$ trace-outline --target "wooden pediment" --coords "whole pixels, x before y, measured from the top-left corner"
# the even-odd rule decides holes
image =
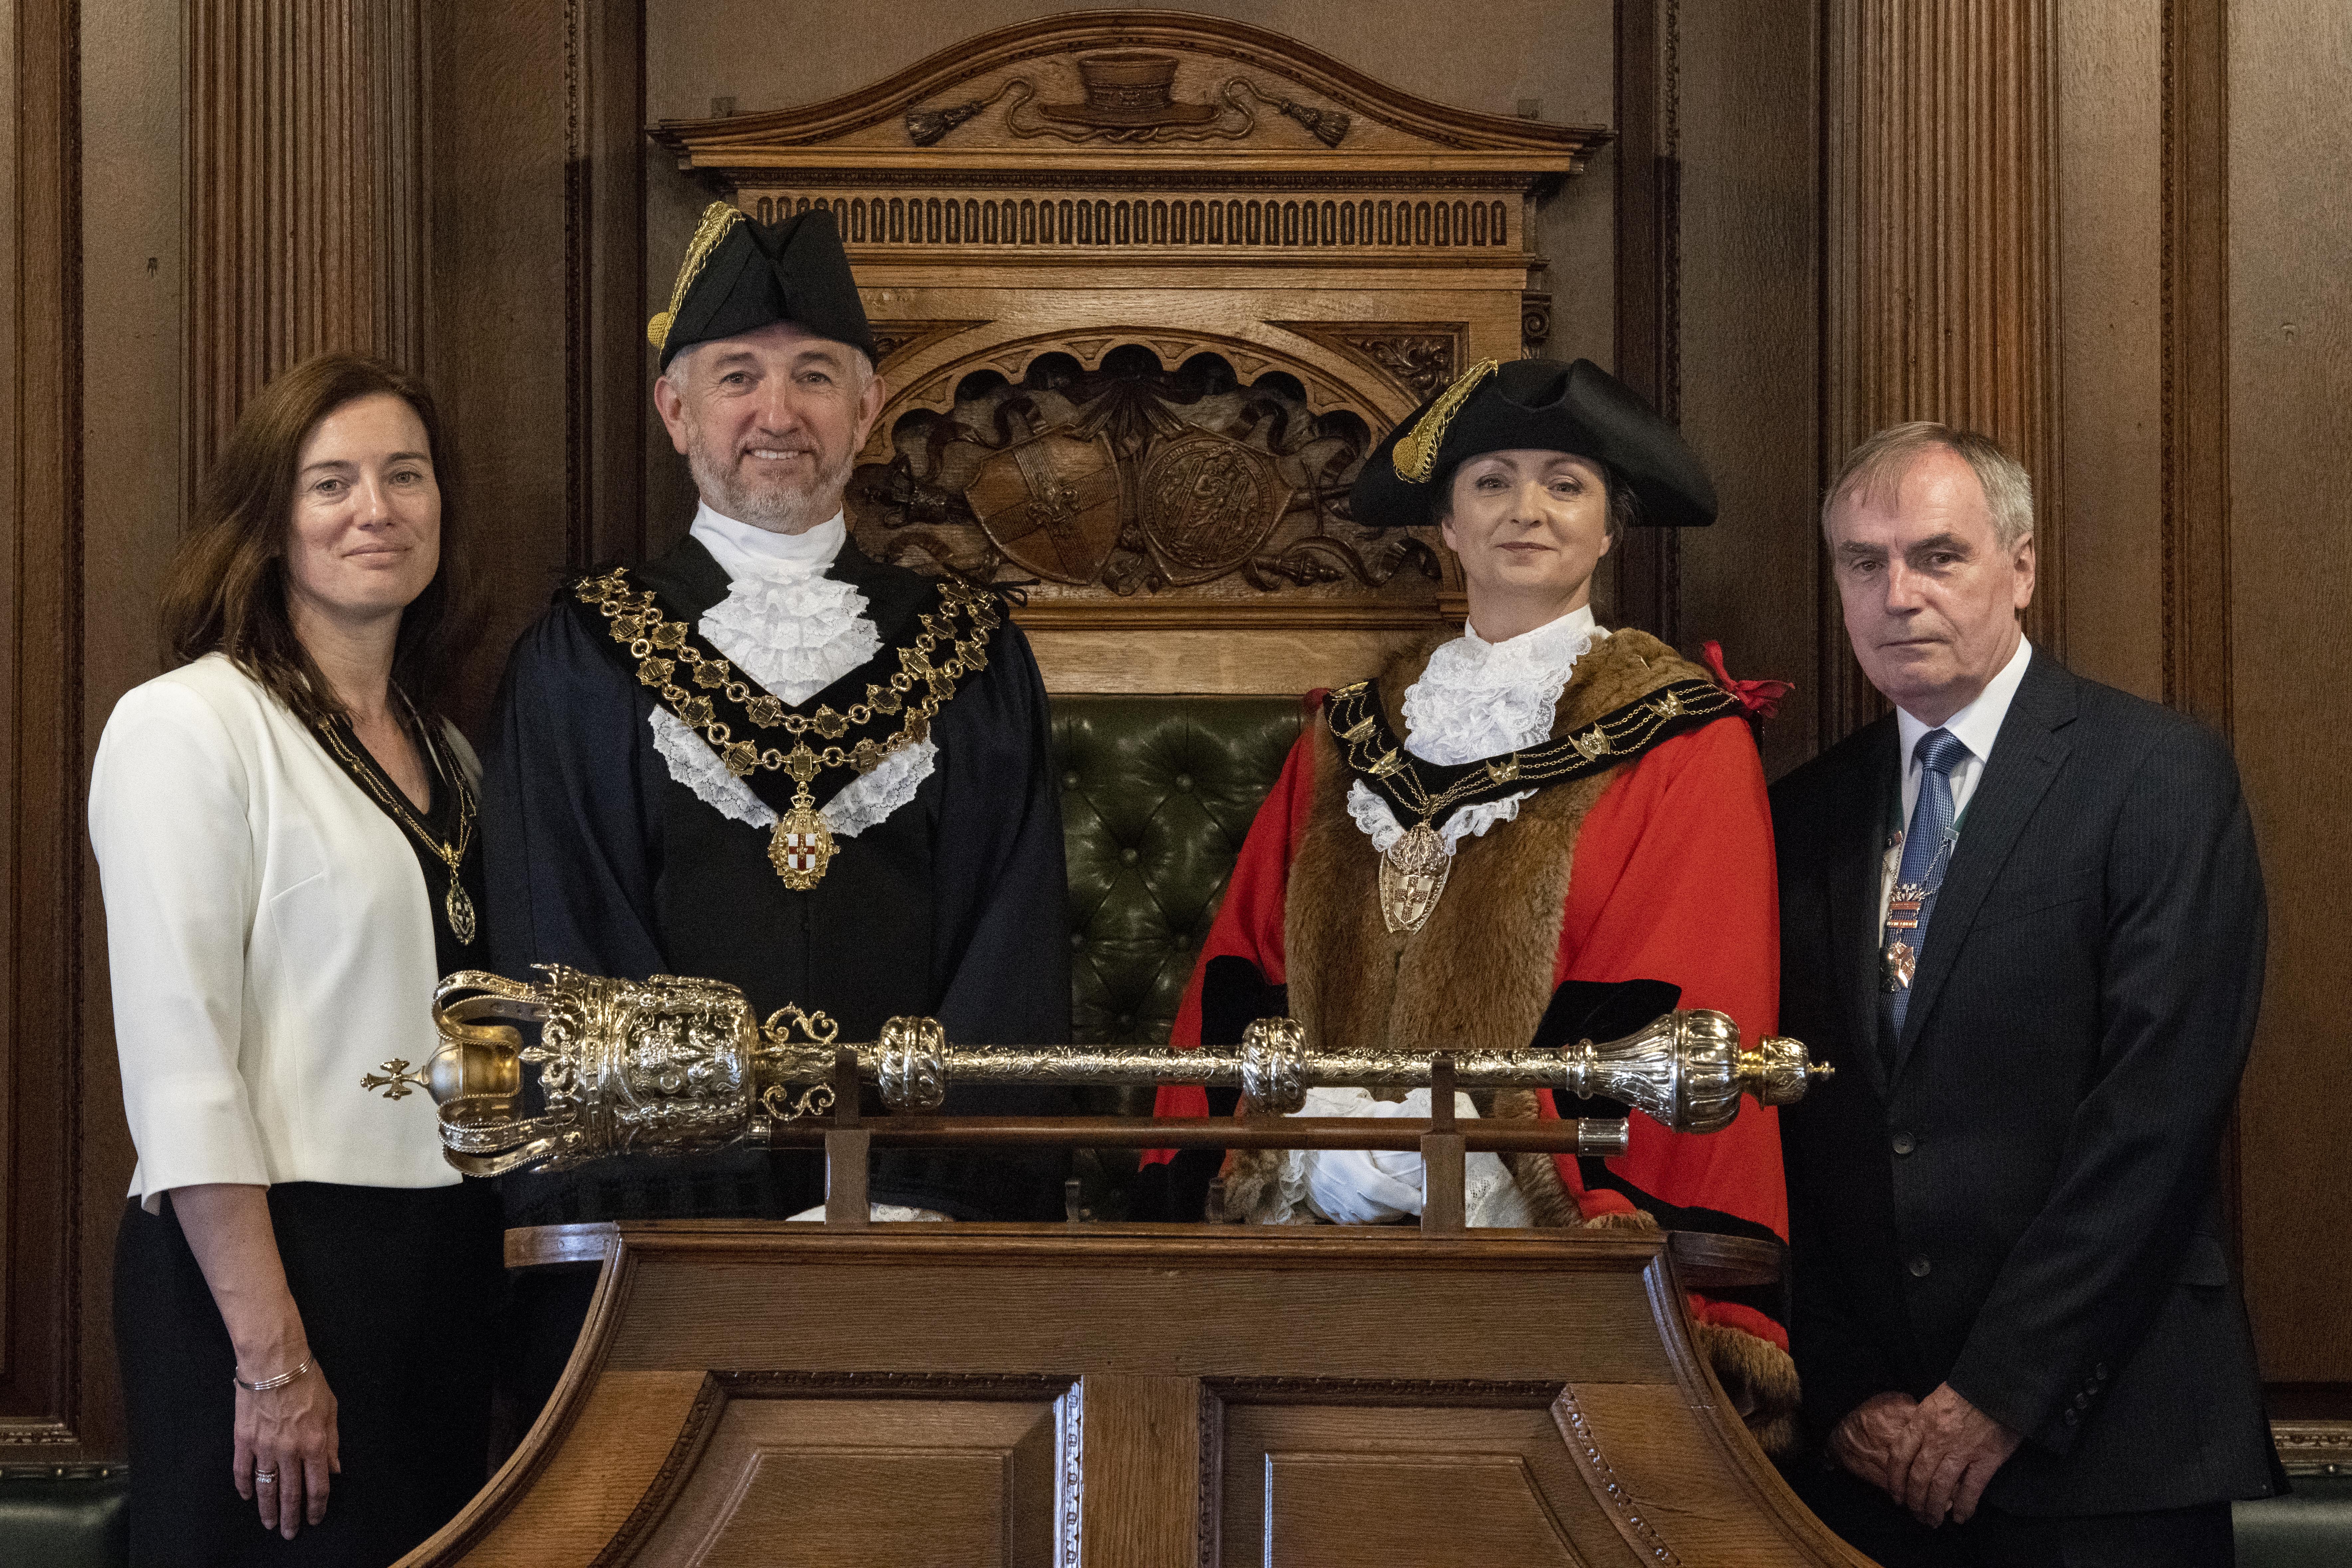
[[[1473,113],[1402,93],[1277,34],[1221,18],[1158,10],[1059,15],[981,35],[856,93],[803,109],[658,125],[652,134],[689,170],[764,222],[824,205],[839,222],[877,339],[889,395],[849,492],[852,526],[868,552],[914,567],[1034,580],[1024,619],[1058,689],[1100,689],[1112,664],[1127,689],[1288,689],[1361,668],[1381,649],[1455,614],[1452,560],[1435,539],[1360,529],[1346,510],[1349,481],[1385,431],[1478,359],[1519,357],[1547,318],[1530,215],[1610,132]],[[1205,652],[1226,674],[1203,681]]]
[[[807,167],[880,156],[901,167],[944,168],[1002,163],[1007,156],[1133,168],[1136,155],[1160,149],[1248,158],[1252,163],[1299,172],[1362,173],[1372,160],[1399,168],[1524,171],[1541,186],[1580,171],[1586,157],[1612,136],[1605,129],[1556,125],[1452,109],[1389,87],[1285,36],[1239,22],[1190,13],[1140,10],[1074,12],[1008,26],[954,46],[866,89],[812,106],[720,119],[664,121],[653,133],[691,170]]]

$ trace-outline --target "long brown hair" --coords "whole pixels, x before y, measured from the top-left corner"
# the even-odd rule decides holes
[[[359,398],[388,394],[406,401],[422,423],[441,503],[438,561],[434,578],[402,614],[391,677],[423,713],[436,713],[445,679],[475,626],[463,525],[442,428],[431,393],[422,381],[385,363],[349,353],[327,353],[308,359],[273,379],[244,411],[229,444],[205,478],[190,529],[170,564],[161,598],[162,632],[171,664],[187,663],[216,650],[225,653],[297,715],[312,722],[341,713],[341,704],[295,632],[289,607],[285,564],[299,455],[311,432],[331,414]]]

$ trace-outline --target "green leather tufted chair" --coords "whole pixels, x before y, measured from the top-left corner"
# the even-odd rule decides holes
[[[1164,1044],[1198,950],[1216,912],[1241,843],[1299,731],[1301,705],[1291,698],[1099,697],[1060,698],[1054,706],[1055,761],[1060,770],[1070,893],[1074,1038],[1080,1043]]]
[[[1249,826],[1300,730],[1302,705],[1290,697],[1083,696],[1059,698],[1053,703],[1055,762],[1060,773],[1070,892],[1074,1040],[1083,1044],[1163,1044]],[[1083,1205],[1099,1220],[1125,1217],[1126,1183],[1136,1168],[1134,1152],[1104,1151],[1077,1158]],[[1091,1112],[1150,1113],[1150,1090],[1100,1090],[1083,1108]]]
[[[11,1467],[0,1472],[0,1563],[56,1568],[116,1568],[127,1560],[127,1466]]]

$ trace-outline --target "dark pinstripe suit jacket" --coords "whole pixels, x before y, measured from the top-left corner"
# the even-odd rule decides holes
[[[2219,1237],[2215,1159],[2255,1026],[2264,959],[2266,910],[2252,829],[2230,752],[2215,735],[2166,709],[2074,676],[2037,649],[1974,793],[1935,909],[1891,1070],[1882,1060],[1876,960],[1884,837],[1900,797],[1895,721],[1889,715],[1822,755],[1772,789],[1783,910],[1781,1026],[1839,1071],[1784,1117],[1796,1302],[1791,1339],[1817,1437],[1871,1394],[1892,1389],[1924,1397],[1941,1381],[2028,1438],[1987,1492],[1991,1504],[2029,1515],[2134,1511],[2267,1494],[2276,1476],[2247,1320]]]

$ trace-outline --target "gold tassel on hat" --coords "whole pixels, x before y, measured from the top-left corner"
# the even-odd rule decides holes
[[[1398,478],[1411,483],[1425,483],[1431,479],[1441,447],[1453,419],[1483,380],[1499,371],[1499,362],[1488,358],[1476,363],[1442,394],[1409,433],[1400,438],[1392,448],[1391,458]]]
[[[688,290],[715,249],[736,223],[745,221],[745,214],[726,201],[715,201],[706,208],[683,258],[667,310],[650,318],[646,330],[648,341],[658,351],[667,348],[667,339]]]

